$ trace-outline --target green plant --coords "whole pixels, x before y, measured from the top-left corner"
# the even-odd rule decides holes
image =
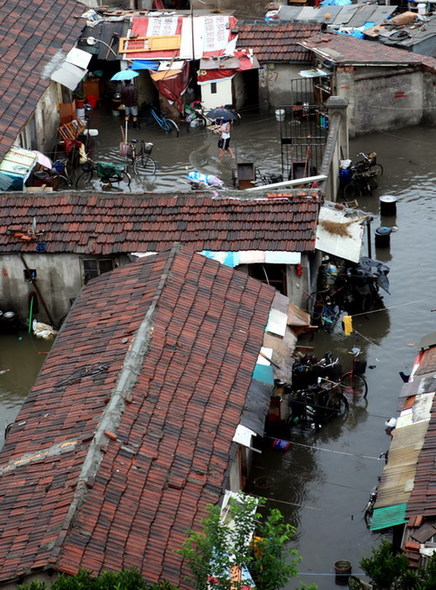
[[[93,577],[89,571],[81,570],[77,575],[69,576],[65,574],[61,574],[50,586],[50,590],[177,590],[170,584],[163,582],[158,584],[150,585],[144,580],[138,570],[134,569],[128,570],[124,570],[120,572],[112,572],[104,571],[99,576]],[[44,582],[35,581],[28,584],[17,586],[17,590],[46,590],[46,586]]]
[[[76,99],[82,100],[85,99],[85,95],[83,91],[81,89],[73,92],[73,97]]]
[[[295,533],[294,526],[284,523],[282,514],[277,510],[266,511],[266,518],[257,509],[265,505],[266,499],[256,498],[239,493],[237,497],[230,500],[229,508],[226,518],[221,518],[221,509],[217,506],[208,506],[209,516],[201,521],[204,528],[200,531],[187,531],[189,535],[178,552],[182,554],[191,571],[191,580],[197,590],[205,590],[211,586],[216,590],[241,590],[245,586],[251,586],[254,582],[258,590],[277,590],[285,585],[290,578],[298,574],[296,566],[302,558],[288,545]],[[236,581],[232,575],[236,568],[241,572],[241,579]],[[253,542],[252,535],[257,534]]]
[[[393,548],[391,543],[384,539],[378,547],[372,549],[372,556],[367,558],[360,559],[360,565],[365,573],[369,576],[375,586],[375,590],[381,590],[390,589],[393,583],[401,577],[407,571],[408,565],[408,560],[406,556],[402,554],[393,555]]]

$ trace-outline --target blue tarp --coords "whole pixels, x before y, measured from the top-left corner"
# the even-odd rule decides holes
[[[320,3],[321,6],[343,6],[350,5],[352,4],[352,0],[322,0]]]
[[[152,70],[157,71],[159,67],[160,63],[160,61],[150,60],[133,60],[133,62],[131,68],[133,70]]]

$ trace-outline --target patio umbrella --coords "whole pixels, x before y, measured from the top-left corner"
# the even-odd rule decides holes
[[[137,72],[129,69],[125,69],[127,70],[122,70],[113,75],[111,78],[112,81],[131,80],[139,75]]]
[[[221,107],[213,109],[206,113],[206,116],[210,119],[214,120],[218,119],[233,120],[237,119],[237,116],[231,111],[225,108]]]

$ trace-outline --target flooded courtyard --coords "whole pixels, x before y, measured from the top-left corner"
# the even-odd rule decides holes
[[[301,343],[313,346],[318,356],[329,350],[340,357],[345,368],[351,367],[351,347],[358,345],[368,366],[366,374],[369,386],[368,401],[350,401],[350,413],[345,421],[328,424],[316,436],[312,433],[290,437],[291,447],[284,453],[271,449],[271,441],[266,440],[264,452],[257,460],[252,474],[251,491],[269,499],[269,505],[280,509],[286,520],[297,527],[295,546],[302,557],[299,580],[292,580],[286,590],[296,589],[300,582],[317,584],[321,590],[335,589],[334,562],[345,559],[352,563],[353,573],[360,573],[359,558],[369,555],[371,547],[380,543],[381,535],[369,532],[363,519],[363,511],[371,490],[383,469],[385,459],[379,457],[390,446],[384,424],[386,419],[397,414],[397,399],[402,383],[398,371],[410,372],[421,336],[436,330],[436,314],[431,311],[436,306],[434,261],[436,248],[433,239],[436,216],[433,163],[436,156],[435,130],[421,128],[411,128],[367,136],[351,142],[350,157],[361,151],[376,151],[384,168],[382,184],[372,196],[360,200],[360,207],[373,216],[371,231],[373,257],[389,265],[390,295],[383,296],[386,310],[359,316],[352,321],[356,334],[346,337],[338,325],[333,334],[317,333],[314,338],[300,338]],[[231,185],[231,163],[219,161],[216,136],[205,133],[190,134],[183,128],[179,137],[164,134],[159,128],[142,128],[129,132],[154,143],[153,156],[158,166],[156,175],[146,179],[133,179],[131,191],[181,192],[187,189],[186,175],[189,169],[216,175]],[[13,421],[44,360],[51,345],[24,333],[2,336],[0,342],[0,370],[10,369],[0,377],[1,436],[6,425]],[[281,172],[279,134],[279,126],[274,117],[246,116],[232,131],[232,142],[239,162],[251,162],[266,172]],[[91,127],[105,129],[96,140],[93,160],[119,161],[120,123],[108,113],[95,111],[92,115]],[[386,194],[398,197],[396,218],[379,218],[379,197]],[[374,231],[382,225],[399,228],[391,236],[389,248],[374,249]],[[95,181],[95,190],[100,189],[100,181]]]

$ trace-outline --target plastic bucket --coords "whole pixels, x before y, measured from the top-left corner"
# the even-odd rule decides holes
[[[275,112],[275,116],[277,121],[284,121],[286,116],[286,113],[284,109],[276,109]]]
[[[376,229],[375,234],[375,243],[376,247],[383,248],[388,248],[390,245],[390,235],[393,230],[389,227],[382,226]]]
[[[396,216],[396,209],[397,197],[389,195],[384,195],[379,198],[380,208],[380,214],[383,216]]]
[[[86,99],[87,104],[89,104],[94,110],[97,105],[98,101],[98,97],[96,96],[87,96]]]
[[[336,584],[345,586],[348,585],[348,581],[352,571],[352,567],[351,562],[344,560],[340,560],[335,563],[335,582]]]

